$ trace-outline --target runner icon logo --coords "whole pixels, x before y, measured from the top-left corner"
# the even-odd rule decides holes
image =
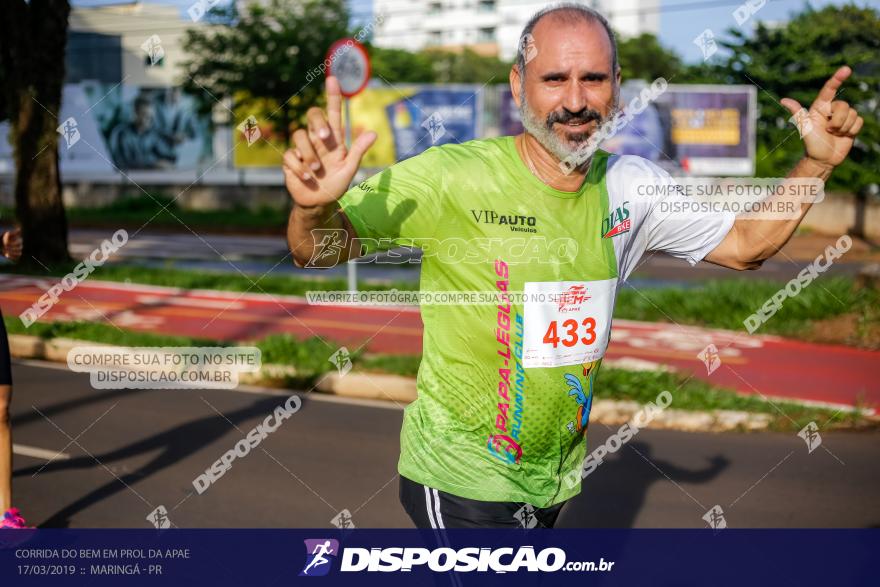
[[[521,526],[526,529],[530,529],[536,527],[538,523],[538,519],[535,515],[535,507],[527,503],[514,513],[514,518],[517,519]]]
[[[797,435],[804,440],[808,449],[808,453],[811,453],[822,444],[822,438],[818,431],[819,429],[817,425],[814,421],[810,421]]]
[[[717,531],[727,528],[727,523],[723,511],[720,505],[715,505],[701,517],[702,519],[707,522],[712,529]]]
[[[306,563],[299,576],[306,576],[310,577],[327,575],[332,565],[332,561],[338,555],[339,547],[338,541],[334,539],[304,539],[306,549],[307,557]]]
[[[338,528],[343,529],[354,529],[355,527],[352,518],[351,512],[347,509],[342,509],[331,521],[331,523]]]
[[[146,520],[151,522],[157,529],[166,529],[171,527],[171,522],[168,516],[167,509],[162,505],[158,505],[146,518]]]
[[[707,375],[711,375],[721,364],[721,360],[720,355],[716,346],[710,343],[696,356],[701,360],[702,360],[707,370]]]

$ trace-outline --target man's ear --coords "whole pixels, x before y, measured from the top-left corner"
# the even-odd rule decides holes
[[[615,74],[617,86],[620,87],[621,79],[621,70],[620,66],[618,66]]]
[[[519,109],[521,102],[520,90],[521,92],[521,73],[517,65],[513,65],[510,72],[509,79],[510,86],[513,99]]]

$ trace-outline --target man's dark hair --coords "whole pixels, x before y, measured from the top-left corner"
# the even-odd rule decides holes
[[[542,18],[552,15],[562,20],[567,24],[578,22],[598,23],[604,28],[611,43],[612,51],[611,60],[613,77],[618,69],[616,40],[613,32],[606,18],[596,11],[584,5],[573,3],[562,3],[547,7],[534,14],[526,24],[519,38],[516,63],[521,76],[525,76],[526,55],[530,37],[534,28]]]

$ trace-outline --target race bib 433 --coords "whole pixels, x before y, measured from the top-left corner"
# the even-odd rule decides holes
[[[604,356],[607,345],[617,278],[604,280],[581,282],[576,281],[554,282],[525,282],[524,287],[524,342],[522,363],[524,368],[569,366],[597,360]]]

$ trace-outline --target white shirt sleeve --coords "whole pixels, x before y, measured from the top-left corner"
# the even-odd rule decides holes
[[[624,282],[636,268],[647,251],[664,251],[676,257],[685,259],[693,265],[697,263],[721,242],[732,226],[735,217],[733,213],[714,214],[670,211],[670,204],[685,197],[675,188],[678,184],[666,171],[646,159],[632,155],[612,155],[608,162],[606,180],[610,211],[627,212],[632,221],[630,230],[611,236],[617,259],[620,282]]]
[[[678,184],[667,172],[650,162],[645,160],[646,175],[632,179],[640,185],[635,188],[644,190],[644,186],[649,184],[657,186],[659,195],[654,196],[645,223],[647,241],[646,245],[647,251],[661,251],[678,258],[687,260],[691,265],[696,265],[721,242],[731,229],[736,217],[735,213],[727,211],[723,212],[695,211],[689,206],[686,212],[681,211],[683,207],[676,207],[676,203],[688,202],[690,198],[675,188]]]

